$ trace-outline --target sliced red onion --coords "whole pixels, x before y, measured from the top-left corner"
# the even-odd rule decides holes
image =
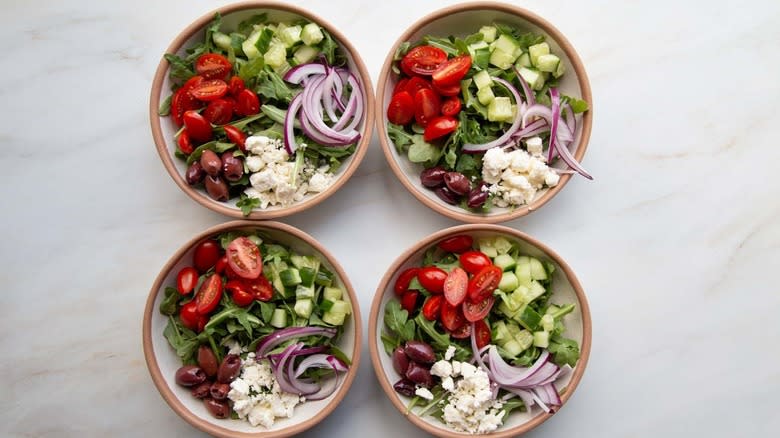
[[[541,104],[537,103],[529,106],[525,113],[522,114],[522,126],[524,127],[528,126],[529,120],[535,117],[540,117],[550,123],[552,118],[552,113],[551,109]]]
[[[300,85],[301,81],[313,75],[324,75],[326,72],[326,66],[320,63],[309,63],[299,65],[292,68],[285,74],[283,79],[288,82]]]
[[[256,353],[257,357],[264,358],[266,354],[278,345],[291,339],[308,336],[323,336],[331,338],[337,333],[335,329],[320,327],[289,327],[289,328],[277,330],[264,338],[258,345],[256,349]]]
[[[359,82],[353,74],[349,73],[349,76],[347,82],[350,86],[352,90],[352,95],[350,98],[354,97],[356,103],[355,114],[352,118],[351,122],[341,130],[348,131],[355,129],[362,119],[364,101],[363,103],[363,93]]]
[[[557,141],[554,144],[558,153],[563,161],[571,168],[589,180],[593,180],[593,178],[577,161],[566,146],[559,145]]]
[[[333,123],[338,122],[339,118],[335,113],[336,108],[332,92],[335,88],[335,79],[338,75],[333,68],[328,68],[328,73],[325,79],[322,83],[324,90],[322,94],[322,100],[323,106],[329,118]]]
[[[520,73],[519,69],[514,65],[513,68],[523,89],[527,101],[529,106],[535,105],[536,103],[535,95],[531,88],[527,82]]]
[[[573,368],[567,364],[560,368],[561,369],[557,380],[553,383],[557,391],[561,391],[568,383],[568,381],[564,382],[567,378],[573,372]]]
[[[295,394],[300,392],[287,378],[284,372],[286,363],[290,356],[296,349],[300,348],[301,344],[292,344],[285,349],[280,361],[275,365],[272,361],[272,366],[275,378],[279,385],[281,390],[285,392]]]
[[[549,91],[552,103],[551,112],[551,123],[550,138],[548,148],[548,157],[547,161],[551,162],[553,158],[553,151],[554,153],[557,139],[558,126],[560,115],[560,97],[557,88],[550,88]]]
[[[278,368],[285,371],[285,378],[291,383],[293,387],[297,389],[299,394],[304,395],[316,393],[321,387],[315,383],[305,382],[294,375],[295,371],[294,366],[294,356],[289,356],[287,359],[287,363],[285,367]],[[302,344],[298,344],[301,346],[298,349],[302,348]]]
[[[313,354],[302,360],[298,366],[294,374],[296,378],[302,375],[307,370],[312,367],[317,368],[330,368],[338,372],[345,372],[349,369],[344,363],[332,355],[322,354]]]
[[[470,337],[472,350],[473,354],[473,358],[481,369],[483,369],[488,375],[491,381],[494,381],[492,374],[489,368],[485,364],[482,357],[482,351],[490,347],[490,345],[485,347],[481,350],[477,348],[476,337],[476,330],[473,322],[472,324],[471,333]]]
[[[338,142],[345,145],[353,143],[359,139],[360,135],[356,130],[347,131],[337,131],[327,126],[322,119],[322,114],[321,101],[324,90],[323,84],[325,77],[323,76],[313,80],[311,84],[303,91],[303,112],[313,128],[325,137],[329,138],[334,142]]]
[[[519,106],[522,101],[518,92],[517,89],[508,82],[498,77],[493,77],[492,79],[506,88],[513,96],[518,107],[517,115],[513,123],[507,131],[498,138],[490,142],[482,144],[472,144],[468,143],[463,145],[462,150],[466,153],[477,153],[486,151],[497,146],[502,146],[508,142],[512,136],[520,127],[521,122],[523,119]]]
[[[327,350],[327,347],[323,346],[316,346],[314,347],[309,347],[300,349],[295,351],[291,356],[299,356],[310,355],[323,352]],[[267,355],[267,358],[275,362],[279,361],[283,355],[283,353],[278,353],[272,354]]]
[[[306,400],[312,400],[314,401],[323,399],[329,397],[336,389],[339,385],[344,375],[344,373],[337,372],[335,378],[330,378],[325,381],[320,388],[320,390],[312,394],[306,396]]]
[[[545,119],[537,119],[515,133],[512,138],[515,139],[522,139],[532,137],[539,134],[549,131],[549,125]]]
[[[331,147],[348,147],[351,143],[344,144],[343,142],[335,140],[324,135],[313,126],[301,111],[299,115],[302,129],[308,137],[320,144]]]
[[[336,105],[342,113],[345,111],[345,105],[343,101],[343,92],[344,82],[340,74],[337,69],[333,69],[335,70],[335,76],[333,84],[333,88],[331,92],[331,95]]]
[[[294,154],[297,148],[294,132],[294,124],[295,118],[302,105],[302,94],[298,94],[291,100],[290,105],[285,116],[283,130],[284,128],[284,144],[285,148],[290,155]]]
[[[541,387],[547,392],[549,402],[555,406],[561,406],[561,400],[559,395],[556,389],[553,384],[549,383]]]

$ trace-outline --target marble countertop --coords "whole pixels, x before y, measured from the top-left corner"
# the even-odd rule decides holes
[[[776,396],[780,391],[780,293],[768,270],[780,268],[780,183],[776,168],[780,155],[775,109],[780,99],[780,3],[773,1],[712,1],[575,2],[530,0],[518,3],[550,19],[576,46],[590,75],[595,104],[593,136],[584,163],[597,180],[575,179],[538,213],[507,223],[544,241],[561,254],[576,271],[589,297],[594,327],[591,360],[577,393],[557,415],[527,436],[768,436],[780,430]],[[202,229],[227,219],[192,202],[170,179],[154,150],[147,115],[148,96],[154,70],[168,42],[190,21],[223,3],[198,0],[111,2],[9,0],[0,19],[0,40],[5,41],[0,72],[0,144],[1,279],[0,306],[0,435],[12,437],[203,436],[169,409],[151,383],[142,355],[140,328],[145,298],[160,267],[181,244]],[[317,237],[341,261],[357,290],[365,319],[378,280],[395,257],[419,238],[456,223],[425,208],[406,191],[389,170],[375,137],[360,169],[339,193],[307,212],[283,220]],[[333,2],[296,1],[340,27],[361,53],[375,82],[387,51],[403,29],[419,17],[452,1]],[[366,347],[355,384],[337,411],[305,436],[417,436],[421,433],[394,409],[377,385]]]

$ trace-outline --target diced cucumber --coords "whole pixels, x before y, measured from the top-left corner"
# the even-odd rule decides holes
[[[565,72],[565,66],[562,60],[558,64],[557,68],[553,75],[554,78],[558,78],[562,76]]]
[[[346,314],[342,313],[329,312],[325,312],[322,317],[323,321],[328,324],[337,326],[339,325],[343,325],[346,319]]]
[[[270,325],[276,328],[285,328],[287,325],[287,313],[284,309],[280,308],[275,308],[271,318]]]
[[[511,337],[506,326],[506,323],[502,320],[501,320],[493,324],[492,329],[492,339],[499,345],[503,345],[503,342]]]
[[[315,279],[315,284],[319,286],[330,286],[332,283],[332,274],[329,273],[321,270],[320,271],[319,270]]]
[[[255,43],[254,45],[260,53],[265,53],[269,48],[274,35],[274,31],[270,28],[264,27],[260,33],[260,37]]]
[[[313,303],[311,299],[300,299],[296,301],[294,306],[294,310],[299,317],[305,318],[309,318],[313,309]]]
[[[323,298],[327,300],[332,301],[340,300],[343,294],[342,288],[334,287],[325,287],[323,293]]]
[[[520,284],[523,285],[530,286],[532,278],[531,277],[529,256],[521,256],[517,258],[517,265],[515,271],[517,277]]]
[[[512,37],[506,34],[502,34],[496,39],[494,44],[495,50],[500,50],[513,57],[512,62],[517,58],[514,55],[515,51],[521,47],[516,40]]]
[[[516,265],[516,260],[511,256],[507,254],[500,254],[493,259],[493,264],[499,267],[504,271],[509,271],[513,269]],[[511,289],[514,290],[514,288]]]
[[[486,87],[490,87],[493,83],[493,81],[490,75],[487,70],[482,70],[473,76],[474,82],[478,89],[480,90]]]
[[[214,32],[212,36],[213,41],[219,48],[223,50],[228,51],[232,49],[232,45],[231,44],[232,40],[230,36],[219,32]]]
[[[496,40],[497,29],[495,27],[491,26],[484,26],[480,28],[479,33],[481,33],[485,42],[490,43]]]
[[[545,311],[545,315],[552,315],[560,311],[560,307],[559,307],[555,305],[550,305]]]
[[[479,250],[492,259],[496,257],[498,253],[494,245],[494,239],[490,238],[478,238],[478,244]]]
[[[525,328],[531,331],[536,331],[538,328],[541,321],[541,316],[534,310],[529,306],[525,305],[520,311],[516,313],[513,319]]]
[[[314,298],[315,292],[314,287],[308,287],[303,285],[299,285],[295,287],[295,293],[296,299],[307,298],[311,299]]]
[[[488,104],[488,121],[511,121],[513,113],[511,99],[508,97],[496,97]],[[482,92],[482,89],[478,94]]]
[[[545,331],[538,331],[533,333],[533,345],[537,347],[543,348],[547,348],[549,345],[549,332]]]
[[[282,77],[293,67],[287,62],[286,58],[283,63],[280,65],[273,68],[274,72],[278,74],[281,78]]]
[[[263,242],[261,238],[258,236],[254,234],[252,234],[247,236],[247,238],[253,243],[259,247],[262,243]]]
[[[277,34],[279,38],[284,44],[286,48],[292,47],[293,45],[301,40],[302,27],[298,25],[286,27]]]
[[[542,263],[537,259],[532,257],[529,259],[530,267],[531,278],[535,280],[547,280],[547,273]]]
[[[342,300],[335,300],[330,308],[329,313],[342,314],[347,314],[345,315],[351,314],[352,310],[350,303],[346,301]]]
[[[307,45],[303,45],[296,50],[293,56],[294,60],[299,64],[303,64],[309,62],[315,58],[319,52],[316,48]]]
[[[303,28],[301,32],[300,37],[304,44],[311,46],[317,44],[323,40],[324,36],[320,29],[319,25],[312,23],[307,23]]]
[[[497,48],[493,50],[490,56],[489,63],[499,68],[500,69],[505,70],[511,67],[516,59],[511,51],[509,53]]]
[[[512,62],[516,62],[516,61],[524,52],[521,47],[517,47],[513,53],[513,55],[515,59],[516,60]]]
[[[277,291],[281,294],[286,298],[287,297],[284,285],[281,280],[277,267],[272,264],[264,266],[264,272],[271,272],[271,281],[274,288]]]
[[[507,239],[501,236],[498,236],[493,239],[493,245],[496,249],[499,254],[505,254],[509,252],[512,248],[512,243]]]
[[[493,101],[495,97],[493,92],[490,87],[485,87],[478,90],[477,94],[477,98],[480,103],[484,105],[488,105]]]
[[[530,303],[544,294],[546,290],[538,281],[532,280],[529,287],[521,286],[525,289],[522,293],[522,298],[525,303]]]
[[[291,254],[290,257],[290,261],[294,267],[299,269],[302,267],[307,266],[305,260],[304,256],[296,254]]]
[[[514,291],[518,287],[518,283],[517,278],[513,272],[504,272],[498,286],[501,291],[508,292]]]
[[[538,60],[540,56],[550,54],[549,45],[545,42],[543,42],[538,44],[530,46],[528,50],[530,57],[531,62],[534,66],[538,66]]]
[[[540,71],[547,72],[551,73],[556,71],[560,62],[560,60],[556,55],[552,54],[548,54],[539,56],[537,63],[537,67]]]
[[[284,286],[294,286],[300,284],[302,281],[299,270],[294,268],[289,268],[284,270],[279,273],[281,281]]]
[[[501,346],[506,352],[510,357],[515,357],[522,353],[525,349],[519,342],[512,338],[508,340]]]
[[[316,276],[316,270],[309,267],[300,267],[299,272],[301,279],[301,285],[307,287],[313,287],[314,283],[314,280]]]
[[[264,55],[264,60],[266,64],[274,68],[279,67],[286,63],[286,49],[283,44],[274,42],[270,44],[268,51]]]
[[[530,68],[524,67],[519,68],[519,73],[534,90],[540,90],[544,85],[545,79],[542,73],[536,70]]]
[[[519,344],[521,348],[521,352],[532,346],[534,339],[533,334],[527,330],[521,330],[514,337],[515,341]]]
[[[250,60],[260,57],[262,54],[256,46],[261,36],[263,29],[255,29],[247,38],[242,44],[242,49],[244,53]]]
[[[542,317],[541,320],[541,325],[542,329],[546,332],[551,332],[554,328],[555,321],[554,320],[553,316],[550,314],[545,313]]]
[[[525,52],[518,58],[515,65],[518,69],[522,67],[532,67],[529,54]]]

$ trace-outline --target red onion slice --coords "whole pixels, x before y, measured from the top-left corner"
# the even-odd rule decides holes
[[[323,336],[331,338],[337,333],[335,329],[320,327],[289,327],[289,328],[277,330],[264,338],[258,345],[256,349],[256,355],[260,358],[264,358],[268,352],[278,345],[291,339],[308,336]]]
[[[290,105],[285,116],[283,130],[284,128],[284,144],[285,148],[290,155],[294,154],[297,148],[294,132],[294,124],[295,118],[302,105],[302,94],[298,94],[291,100]]]
[[[550,88],[549,92],[551,97],[552,104],[551,113],[551,125],[550,138],[548,148],[548,156],[547,161],[551,162],[553,157],[553,153],[555,150],[555,146],[557,138],[558,126],[560,115],[560,97],[557,88]]]
[[[344,363],[332,355],[322,354],[313,354],[302,360],[298,366],[294,374],[296,378],[303,374],[307,370],[312,367],[317,368],[330,368],[338,372],[345,372],[349,369]]]
[[[492,79],[506,88],[513,96],[515,100],[515,104],[518,105],[517,115],[513,123],[507,131],[498,138],[490,142],[482,144],[472,144],[468,143],[463,145],[462,150],[466,153],[474,153],[483,152],[497,146],[502,146],[508,142],[512,136],[520,127],[521,122],[523,119],[519,106],[522,101],[518,92],[517,89],[508,82],[498,77],[493,77]]]
[[[326,77],[322,76],[313,80],[311,84],[303,91],[303,112],[313,128],[319,133],[328,138],[333,142],[337,142],[341,145],[345,145],[353,143],[360,137],[360,133],[354,130],[348,131],[337,131],[327,126],[322,119],[322,111],[321,102],[324,91],[323,83]]]
[[[529,106],[535,105],[536,103],[535,95],[528,83],[527,83],[520,73],[519,69],[513,65],[513,68],[520,83],[522,87],[527,101]]]
[[[354,75],[350,74],[347,80],[348,85],[352,88],[352,92],[341,119],[339,122],[334,125],[333,129],[339,131],[352,131],[362,119],[363,109],[363,94],[360,86]]]
[[[305,79],[313,75],[323,75],[326,73],[326,69],[325,65],[318,63],[308,63],[299,65],[292,68],[284,75],[283,79],[288,82],[296,84],[300,84]]]
[[[323,90],[322,97],[322,104],[331,122],[335,123],[338,122],[339,118],[336,114],[336,109],[335,102],[333,98],[333,92],[335,88],[335,80],[338,75],[333,68],[328,68],[329,71],[325,79],[322,83]]]

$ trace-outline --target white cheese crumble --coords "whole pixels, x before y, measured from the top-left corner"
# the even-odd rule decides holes
[[[260,200],[260,208],[264,209],[270,206],[279,205],[286,206],[303,199],[306,194],[322,192],[330,186],[335,179],[333,174],[328,172],[328,166],[323,166],[318,168],[307,157],[296,173],[296,166],[284,147],[282,140],[277,140],[262,136],[250,136],[246,140],[247,155],[245,161],[249,174],[250,187],[246,188],[244,192],[247,196]],[[305,143],[300,146],[305,148]]]
[[[434,396],[432,392],[426,388],[422,387],[420,387],[416,389],[415,394],[420,397],[427,400],[433,400]]]
[[[269,361],[264,359],[257,361],[254,353],[249,353],[246,359],[242,360],[241,374],[230,385],[231,389],[228,394],[228,398],[233,402],[233,409],[238,415],[240,419],[245,419],[253,426],[261,425],[266,428],[273,426],[275,419],[284,417],[291,418],[296,405],[305,401],[304,397],[281,391],[280,387],[273,374]]]
[[[511,205],[523,205],[531,202],[538,191],[546,187],[553,187],[558,184],[560,177],[555,171],[548,167],[541,155],[541,139],[535,136],[526,142],[528,149],[533,152],[533,156],[524,150],[518,149],[507,152],[502,148],[491,148],[483,155],[482,179],[489,184],[488,191],[494,195],[493,202],[497,207],[507,207]]]

